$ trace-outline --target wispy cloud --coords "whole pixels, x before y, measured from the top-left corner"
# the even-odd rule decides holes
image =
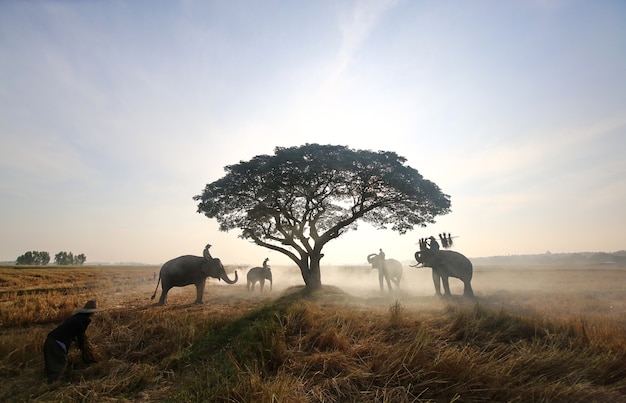
[[[336,61],[331,72],[329,82],[333,83],[342,78],[349,67],[352,60],[377,24],[382,15],[389,9],[398,4],[399,0],[358,0],[347,9],[341,9],[339,17],[339,28],[342,35],[342,40]]]

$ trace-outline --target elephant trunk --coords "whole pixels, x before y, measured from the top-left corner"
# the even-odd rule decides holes
[[[416,261],[420,263],[421,263],[421,253],[420,251],[416,251],[414,256]]]
[[[367,258],[367,260],[371,265],[373,262],[373,258],[378,255],[376,254],[369,254]]]
[[[225,271],[224,271],[221,278],[227,283],[229,284],[233,284],[237,283],[238,279],[238,275],[236,270],[234,273],[235,273],[235,278],[234,280],[230,280],[227,275]]]

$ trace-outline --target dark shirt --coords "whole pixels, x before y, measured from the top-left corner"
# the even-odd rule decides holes
[[[435,238],[430,238],[430,249],[433,251],[439,251],[440,249],[439,243],[437,242]]]
[[[90,314],[86,313],[77,313],[67,319],[49,333],[48,336],[63,343],[68,351],[72,341],[76,341],[79,348],[83,350],[85,343],[85,332],[91,321]]]

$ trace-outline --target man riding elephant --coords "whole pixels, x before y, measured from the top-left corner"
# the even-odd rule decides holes
[[[158,305],[165,305],[167,302],[167,295],[169,290],[173,287],[181,287],[193,284],[196,288],[196,304],[202,304],[203,295],[207,277],[215,278],[219,280],[223,280],[228,284],[235,284],[238,280],[238,276],[237,271],[234,272],[235,276],[234,280],[231,280],[226,273],[224,266],[219,258],[212,258],[209,252],[210,244],[207,244],[203,253],[203,257],[190,255],[181,256],[170,260],[162,265],[159,275],[159,279],[151,299],[155,298],[160,282],[162,285],[162,291]]]
[[[443,282],[444,293],[447,297],[451,295],[449,284],[449,277],[459,278],[464,284],[464,296],[470,297],[474,296],[471,285],[471,281],[473,274],[473,267],[471,261],[466,257],[460,253],[448,250],[439,250],[437,241],[431,235],[430,240],[430,249],[426,239],[419,239],[420,251],[415,253],[415,258],[419,264],[413,267],[417,267],[420,263],[424,267],[431,267],[434,286],[437,295],[441,295],[440,287]]]
[[[268,263],[269,258],[265,258],[263,262],[262,267],[255,267],[249,270],[247,274],[247,285],[246,287],[248,291],[254,291],[255,284],[258,282],[260,287],[260,291],[263,292],[265,281],[266,279],[270,281],[270,291],[272,290],[273,280],[272,275],[271,268]]]
[[[367,255],[367,261],[372,265],[372,269],[379,269],[379,283],[380,291],[384,292],[384,282],[385,280],[389,291],[392,291],[391,281],[392,283],[393,281],[398,289],[402,277],[403,271],[401,263],[395,259],[386,259],[384,251],[380,248],[378,254],[374,253]]]

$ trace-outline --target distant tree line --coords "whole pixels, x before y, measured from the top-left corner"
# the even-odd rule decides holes
[[[550,253],[549,251],[544,254],[522,255],[517,255],[497,256],[474,258],[471,259],[474,264],[478,264],[491,265],[496,264],[501,265],[524,264],[570,264],[574,265],[581,264],[608,265],[622,265],[626,264],[626,249],[612,253],[604,252],[561,253]]]
[[[43,251],[30,251],[16,258],[16,265],[47,265],[50,261],[50,253]],[[57,265],[83,265],[86,260],[86,256],[83,254],[74,255],[70,252],[61,251],[54,256],[54,263]]]

